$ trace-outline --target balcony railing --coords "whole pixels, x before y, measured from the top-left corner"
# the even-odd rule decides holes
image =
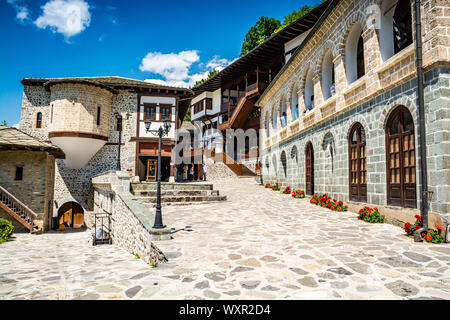
[[[248,93],[252,92],[256,90],[259,92],[257,93],[262,93],[268,86],[269,85],[265,82],[258,81],[260,82],[257,82],[247,86],[246,91],[246,93]]]

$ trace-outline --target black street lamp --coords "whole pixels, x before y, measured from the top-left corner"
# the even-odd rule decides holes
[[[122,129],[122,115],[117,112],[115,112],[114,115],[117,120],[117,130],[119,133],[118,150],[118,154],[116,170],[121,171],[120,158],[121,145]]]
[[[159,145],[158,148],[158,155],[157,176],[157,196],[156,211],[155,220],[153,228],[156,229],[162,229],[166,227],[162,224],[161,201],[161,184],[160,186],[161,178],[161,149],[162,137],[168,134],[171,127],[171,123],[170,119],[166,118],[163,122],[163,126],[161,126],[156,130],[150,130],[151,122],[149,119],[145,120],[145,127],[147,133],[151,133],[156,136],[157,135],[159,139],[158,140]]]

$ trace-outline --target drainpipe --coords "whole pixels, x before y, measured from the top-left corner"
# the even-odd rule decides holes
[[[414,0],[415,22],[415,28],[416,44],[415,48],[417,73],[417,78],[418,82],[417,87],[417,96],[419,112],[419,127],[420,135],[419,139],[421,164],[421,183],[422,187],[421,194],[421,212],[423,224],[423,228],[426,232],[428,229],[428,194],[429,196],[428,187],[427,174],[426,151],[425,117],[424,105],[424,81],[422,61],[422,44],[421,21],[421,0]]]

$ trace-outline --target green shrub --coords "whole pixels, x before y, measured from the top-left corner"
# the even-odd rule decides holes
[[[385,221],[385,216],[380,214],[377,207],[373,208],[373,209],[369,207],[364,207],[359,211],[359,215],[358,219],[366,222],[373,223],[384,223]]]
[[[0,218],[0,243],[7,241],[13,232],[14,231],[14,227],[11,223],[10,221],[3,219]]]

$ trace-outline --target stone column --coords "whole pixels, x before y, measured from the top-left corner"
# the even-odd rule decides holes
[[[288,127],[290,123],[291,123],[293,118],[292,114],[292,110],[290,101],[286,101],[286,116],[287,114],[286,126]]]
[[[302,89],[298,91],[298,95],[299,113],[299,120],[303,116],[306,109],[304,95],[304,90]]]
[[[341,108],[346,105],[345,104],[343,92],[347,87],[347,79],[345,69],[344,56],[340,53],[333,61],[335,73],[335,94],[337,98],[336,103],[336,105],[341,107]]]
[[[377,76],[373,76],[374,71],[377,67],[381,65],[382,61],[378,33],[378,29],[377,31],[373,25],[363,32],[362,36],[364,41],[364,54],[365,72],[367,75],[367,81],[366,86],[367,94],[369,95],[373,92],[375,92],[379,89],[380,83]]]
[[[323,103],[323,97],[321,83],[321,79],[320,74],[318,74],[313,77],[314,91],[314,106],[315,108]]]

